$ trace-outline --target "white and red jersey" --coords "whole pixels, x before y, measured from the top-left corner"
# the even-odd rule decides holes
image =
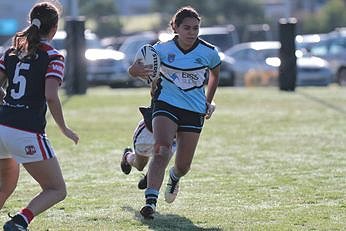
[[[36,57],[19,59],[17,55],[13,53],[13,48],[9,48],[0,59],[0,71],[4,73],[8,78],[8,86],[6,90],[6,95],[4,99],[4,103],[0,108],[0,124],[27,131],[38,133],[44,133],[46,122],[45,116],[46,114],[47,108],[45,96],[45,80],[48,78],[53,78],[62,83],[64,75],[64,57],[47,42],[41,42],[36,52]]]

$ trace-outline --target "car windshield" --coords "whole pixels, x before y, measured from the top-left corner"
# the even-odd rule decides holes
[[[277,49],[264,49],[262,50],[258,50],[258,52],[260,55],[262,57],[266,59],[266,58],[277,57],[279,56],[279,52],[278,54],[279,50]]]

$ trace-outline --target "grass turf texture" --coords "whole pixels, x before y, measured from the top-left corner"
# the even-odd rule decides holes
[[[68,188],[68,197],[63,201],[34,219],[30,227],[33,230],[153,230],[343,230],[346,226],[346,144],[346,92],[344,88],[333,86],[326,88],[297,88],[296,92],[283,92],[275,88],[219,88],[216,97],[217,109],[211,120],[206,121],[190,172],[181,182],[181,190],[174,204],[165,203],[163,197],[163,186],[158,203],[158,213],[154,221],[147,221],[140,218],[139,209],[143,206],[144,200],[143,191],[137,190],[137,183],[141,175],[135,168],[127,177],[120,171],[120,159],[123,148],[132,144],[132,132],[141,116],[137,108],[141,105],[147,105],[149,101],[149,89],[123,89],[91,88],[86,95],[67,98],[63,96],[65,117],[69,125],[79,133],[81,139],[79,145],[75,146],[59,132],[51,117],[48,117],[47,134],[58,155]],[[40,189],[22,168],[21,175],[17,189],[1,211],[1,221],[6,222],[6,212],[16,212]]]

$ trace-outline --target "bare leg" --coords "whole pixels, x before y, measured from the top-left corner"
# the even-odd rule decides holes
[[[155,190],[159,191],[162,184],[163,178],[164,178],[165,170],[172,154],[171,146],[174,138],[176,134],[177,126],[175,123],[168,118],[163,116],[158,116],[153,119],[154,139],[155,139],[154,152],[153,156],[148,172],[148,188],[157,189]]]
[[[0,162],[0,209],[1,209],[8,198],[13,192],[16,188],[19,176],[19,166],[14,159],[10,158],[6,159],[1,159]]]
[[[30,209],[35,216],[46,210],[62,200],[66,197],[66,188],[65,184],[57,158],[53,158],[51,159],[32,163],[22,164],[25,168],[34,179],[41,185],[42,191],[31,200],[27,207],[29,209]]]
[[[127,156],[128,163],[132,166],[136,168],[138,171],[142,171],[147,164],[149,159],[149,157],[143,156],[133,153]],[[133,157],[131,156],[132,154],[133,156]]]
[[[175,161],[174,172],[177,177],[181,177],[185,175],[190,169],[192,161],[199,138],[200,134],[199,133],[187,132],[179,132],[177,136],[177,141],[178,143],[176,156]]]

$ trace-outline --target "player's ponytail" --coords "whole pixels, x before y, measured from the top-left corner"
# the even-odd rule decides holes
[[[17,32],[13,39],[12,46],[14,48],[13,52],[20,58],[32,58],[36,57],[36,52],[42,38],[46,37],[50,32],[53,27],[57,26],[58,21],[59,17],[59,11],[55,6],[50,3],[46,2],[42,2],[35,5],[31,10],[29,16],[29,21],[30,25],[25,29],[23,31]]]

